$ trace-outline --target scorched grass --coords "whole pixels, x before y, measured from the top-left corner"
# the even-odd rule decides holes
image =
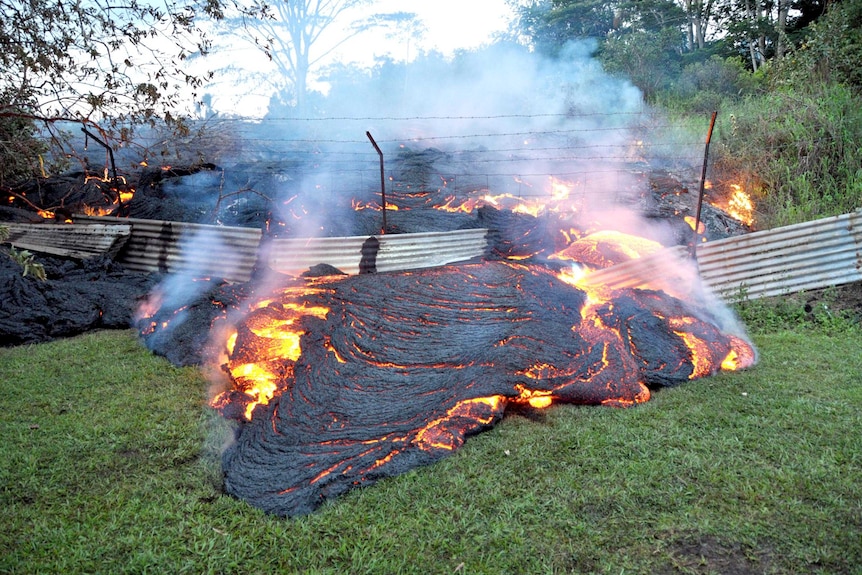
[[[472,438],[452,457],[328,502],[314,515],[288,520],[268,516],[220,492],[219,449],[230,428],[205,407],[206,382],[198,370],[174,367],[144,350],[132,332],[102,332],[45,344],[0,350],[0,520],[0,573],[565,573],[857,573],[862,561],[862,417],[862,335],[857,328],[836,333],[806,327],[756,335],[762,362],[749,372],[723,375],[658,392],[650,403],[630,409],[560,406],[541,412],[508,415],[495,429]]]

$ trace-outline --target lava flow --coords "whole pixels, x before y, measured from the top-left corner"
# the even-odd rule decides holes
[[[754,350],[742,339],[721,333],[704,312],[658,291],[621,289],[607,296],[581,289],[544,267],[507,262],[486,262],[395,274],[374,274],[306,280],[306,288],[283,289],[251,311],[240,324],[226,367],[235,385],[212,402],[226,415],[243,421],[241,434],[223,456],[226,490],[273,514],[291,516],[311,512],[326,498],[439,459],[464,443],[465,437],[491,427],[512,402],[542,409],[554,402],[625,407],[649,400],[651,389],[674,385],[727,368],[747,367],[754,362]]]
[[[747,368],[756,362],[756,350],[719,316],[725,308],[649,287],[613,289],[589,280],[590,271],[639,258],[661,257],[662,243],[591,224],[580,229],[570,217],[577,209],[554,191],[555,210],[539,218],[511,205],[503,212],[487,197],[472,205],[457,204],[490,231],[488,256],[479,262],[403,272],[280,278],[265,295],[215,289],[199,302],[183,307],[184,325],[169,329],[168,309],[146,314],[140,325],[142,334],[156,352],[171,353],[181,348],[182,334],[217,333],[228,386],[209,403],[239,425],[236,438],[223,455],[225,491],[277,516],[294,516],[313,512],[325,499],[447,456],[471,435],[492,427],[511,405],[540,410],[556,403],[625,407],[648,401],[652,391],[727,370]],[[447,211],[457,205],[447,200],[435,209]],[[228,322],[235,312],[242,312],[241,320]],[[214,329],[213,322],[234,327]]]

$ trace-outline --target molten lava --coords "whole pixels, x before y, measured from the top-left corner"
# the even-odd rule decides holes
[[[270,513],[287,517],[310,513],[328,498],[447,456],[471,435],[494,426],[510,404],[521,409],[544,409],[556,403],[626,407],[647,401],[654,390],[754,364],[757,352],[743,337],[728,332],[711,308],[648,287],[616,289],[585,280],[589,271],[656,254],[664,247],[652,239],[570,221],[579,208],[570,198],[571,184],[554,180],[544,205],[508,196],[449,197],[437,202],[417,191],[413,199],[436,211],[472,214],[489,232],[489,256],[481,262],[405,272],[297,278],[282,276],[270,292],[232,301],[222,293],[210,295],[211,304],[190,304],[183,313],[206,318],[206,330],[241,310],[245,313],[219,336],[220,364],[231,385],[210,401],[225,417],[238,421],[237,439],[223,454],[225,490]],[[142,335],[164,350],[178,347],[165,326],[173,320],[162,310],[140,322]],[[198,334],[204,322],[187,320],[186,334]],[[356,210],[375,209],[375,203],[353,203]]]
[[[649,400],[651,390],[753,363],[754,351],[744,340],[723,334],[708,318],[708,313],[658,291],[622,290],[608,294],[587,293],[542,266],[502,262],[485,262],[404,273],[321,278],[280,290],[249,313],[238,326],[236,339],[225,367],[235,385],[212,403],[226,415],[244,421],[242,433],[224,456],[226,490],[275,515],[295,515],[311,512],[326,498],[439,459],[461,445],[466,437],[494,425],[510,402],[541,409],[555,402],[626,407]]]

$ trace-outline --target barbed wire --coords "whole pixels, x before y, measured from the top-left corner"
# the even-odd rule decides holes
[[[237,150],[225,153],[234,183],[255,182],[259,185],[285,186],[289,190],[314,189],[330,195],[351,194],[361,189],[371,193],[380,186],[379,158],[368,141],[366,126],[381,123],[375,141],[384,146],[385,174],[389,186],[401,190],[449,193],[513,192],[520,196],[531,195],[550,178],[572,181],[607,192],[625,192],[633,178],[644,178],[654,160],[664,167],[677,166],[685,181],[698,181],[708,119],[705,115],[702,135],[692,122],[676,123],[640,110],[603,113],[542,113],[538,114],[339,116],[320,118],[270,117],[254,121],[215,118],[215,132],[222,121],[230,132],[220,142],[229,150],[234,138]],[[351,123],[363,123],[360,137],[350,137]],[[549,120],[570,123],[554,129],[541,129]],[[391,137],[400,129],[407,135],[402,138]],[[510,129],[520,121],[526,129]]]
[[[521,119],[544,118],[561,118],[570,119],[600,117],[627,116],[644,116],[648,113],[640,110],[630,112],[580,112],[524,114],[463,115],[435,115],[385,116],[352,116],[308,117],[268,116],[261,118],[233,117],[213,117],[214,121],[247,123],[254,122],[279,122],[283,121],[296,122],[356,121],[408,121],[451,120],[455,121],[504,119],[511,118]]]

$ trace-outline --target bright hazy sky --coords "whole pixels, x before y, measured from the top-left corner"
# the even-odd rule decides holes
[[[353,63],[362,66],[372,66],[377,58],[387,55],[395,60],[413,59],[421,51],[438,51],[448,56],[460,49],[473,49],[492,42],[494,34],[507,31],[512,14],[506,0],[376,0],[370,4],[340,16],[346,27],[353,21],[361,21],[370,15],[403,12],[416,14],[423,29],[418,37],[411,36],[406,32],[399,34],[378,29],[368,31],[341,45],[331,56],[331,60]],[[224,78],[215,83],[208,92],[217,95],[214,101],[216,108],[223,112],[241,110],[254,117],[263,113],[273,90],[271,86],[259,84],[253,88],[246,82],[241,93],[235,93],[234,79]],[[238,66],[250,71],[259,72],[266,69],[266,60],[257,49],[246,47],[232,52]],[[325,38],[343,38],[334,27]],[[319,49],[323,48],[326,39],[321,38]],[[224,58],[224,53],[216,53],[215,58]],[[310,78],[312,87],[315,82]]]
[[[400,11],[416,13],[425,25],[424,39],[419,42],[419,47],[426,50],[435,49],[446,54],[462,48],[475,48],[490,40],[494,33],[506,30],[511,16],[511,11],[505,0],[379,0],[366,10],[383,13]]]

